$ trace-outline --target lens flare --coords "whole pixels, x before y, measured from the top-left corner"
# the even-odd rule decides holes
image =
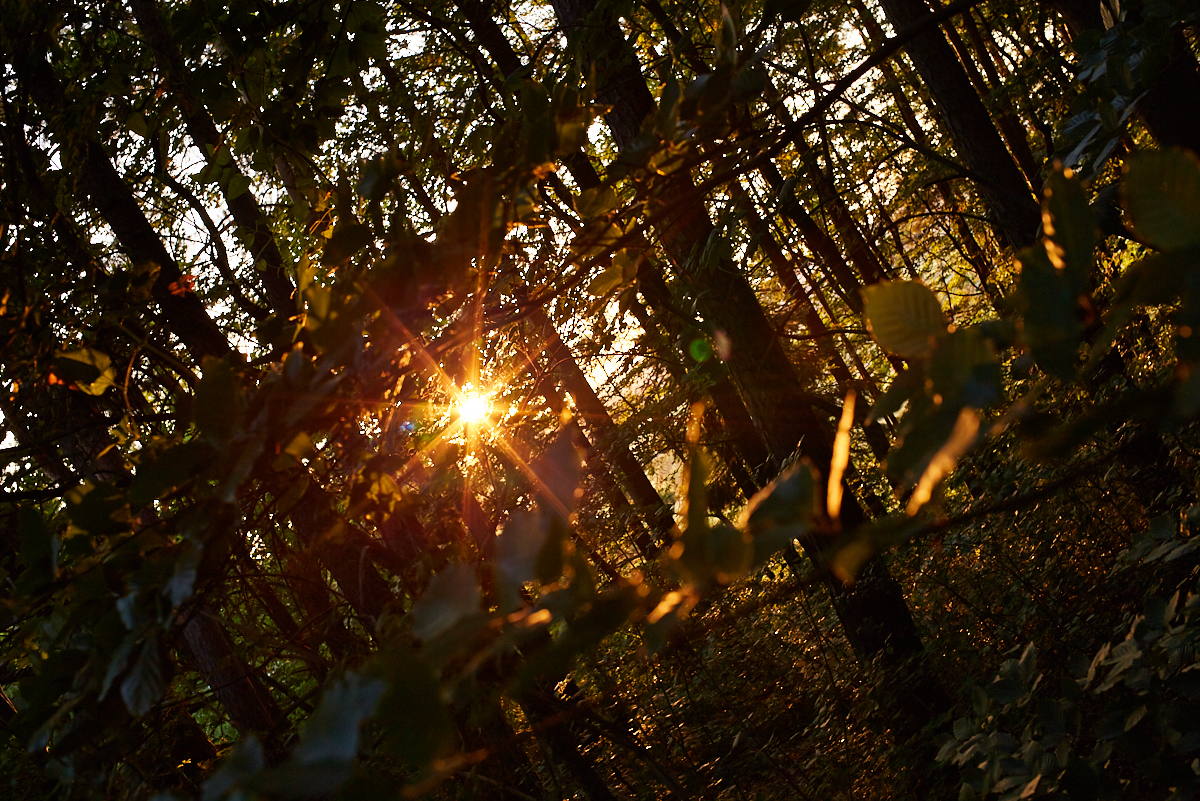
[[[486,422],[492,412],[491,401],[485,396],[477,393],[470,392],[462,394],[456,405],[458,415],[463,422],[472,425],[478,425]]]

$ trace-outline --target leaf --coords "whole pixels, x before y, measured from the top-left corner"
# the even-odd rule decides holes
[[[115,680],[125,669],[137,643],[137,636],[129,633],[110,657],[108,666],[97,699],[102,701],[106,698]]]
[[[217,801],[235,788],[261,773],[266,764],[264,751],[260,741],[253,734],[234,746],[231,753],[222,762],[219,768],[203,783],[201,801]]]
[[[140,507],[160,498],[170,490],[199,475],[212,457],[212,448],[206,443],[199,440],[191,440],[171,447],[159,453],[138,466],[129,493],[130,504]]]
[[[293,754],[292,761],[300,763],[351,762],[357,753],[360,725],[374,713],[376,706],[387,688],[385,682],[376,678],[367,678],[355,673],[348,673],[345,677],[334,682],[324,693],[318,707],[306,723],[300,736],[300,741]]]
[[[947,326],[940,304],[935,294],[922,284],[914,282],[882,282],[863,289],[868,326],[876,340],[883,349],[906,358],[916,358],[928,353],[937,339],[945,335]]]
[[[240,381],[227,361],[213,357],[206,357],[202,364],[202,376],[192,400],[192,420],[203,434],[212,439],[222,441],[229,439],[240,422],[242,415],[242,406]]]
[[[818,482],[812,466],[806,463],[797,463],[786,469],[772,482],[753,496],[743,513],[741,527],[751,539],[753,546],[752,566],[761,565],[779,551],[791,546],[793,540],[803,538],[811,529],[816,506],[816,490]]]
[[[144,716],[164,695],[166,687],[160,664],[157,640],[151,638],[146,640],[136,661],[121,685],[121,697],[130,713],[136,717]]]
[[[193,590],[198,574],[199,566],[203,553],[203,545],[198,541],[194,540],[187,542],[175,563],[171,578],[167,582],[163,589],[163,593],[170,601],[174,608],[178,608],[192,596]]]
[[[575,447],[571,429],[563,428],[551,443],[539,456],[531,468],[536,478],[539,504],[566,520],[576,507],[578,499],[576,493],[580,486],[582,462],[579,450]]]
[[[867,423],[878,421],[889,415],[896,414],[915,395],[924,388],[924,374],[920,371],[911,369],[900,372],[889,387],[881,394],[869,411],[866,419]]]
[[[496,556],[497,588],[501,612],[510,612],[520,607],[521,601],[519,593],[520,587],[535,576],[538,556],[548,539],[550,520],[541,510],[518,510],[511,517],[495,540]]]
[[[126,118],[125,123],[128,128],[140,137],[144,139],[148,137],[148,128],[145,116],[140,112],[133,112]]]
[[[1200,162],[1194,154],[1178,149],[1141,153],[1130,159],[1123,184],[1126,209],[1134,230],[1151,245],[1166,252],[1200,245]]]
[[[37,575],[39,582],[47,582],[52,580],[57,572],[58,550],[57,539],[46,525],[44,518],[37,508],[31,505],[20,507],[18,515],[18,541],[20,557],[32,575]]]
[[[325,243],[322,253],[322,264],[328,266],[341,264],[373,241],[373,236],[370,228],[360,223],[350,223],[339,226]]]
[[[462,563],[453,563],[444,569],[432,579],[426,591],[412,607],[413,632],[419,639],[427,642],[453,628],[460,620],[480,613],[480,591],[473,566]]]
[[[581,218],[586,219],[609,213],[619,205],[619,200],[614,190],[608,186],[601,186],[587,189],[580,193],[575,199],[576,210]]]
[[[1076,312],[1076,297],[1066,276],[1053,266],[1044,248],[1035,246],[1022,251],[1017,256],[1021,271],[1019,286],[1019,304],[1024,315],[1024,334],[1037,366],[1054,377],[1070,381],[1075,375],[1079,337],[1083,329]]]
[[[959,411],[959,417],[949,437],[936,452],[927,465],[910,497],[906,509],[909,514],[916,514],[931,498],[938,483],[952,472],[960,457],[973,445],[979,430],[979,414],[969,407]]]
[[[616,252],[613,257],[613,266],[620,268],[622,275],[622,285],[628,285],[635,281],[637,276],[639,264],[641,260],[641,255],[632,249],[625,248]]]
[[[441,700],[442,693],[435,674],[428,664],[407,648],[392,647],[384,651],[368,669],[387,681],[387,691],[376,706],[376,719],[382,732],[381,750],[415,768],[420,768],[436,757],[444,755],[457,741],[457,734],[451,714]]]
[[[232,201],[248,191],[251,184],[251,179],[247,176],[240,173],[234,173],[229,179],[227,191],[227,200]]]
[[[581,258],[592,258],[602,256],[608,253],[624,237],[624,231],[617,225],[601,220],[587,224],[577,233],[570,246],[570,252]]]
[[[956,330],[940,342],[930,361],[928,375],[933,394],[942,396],[943,402],[951,400],[978,408],[986,407],[998,399],[1001,388],[1001,377],[992,341],[986,337],[978,325]]]
[[[131,517],[126,497],[118,488],[110,484],[95,485],[89,480],[69,491],[65,497],[68,517],[74,526],[96,537],[110,536],[127,530]]]
[[[588,284],[587,290],[592,296],[602,297],[607,295],[621,285],[624,280],[623,270],[614,264],[606,268]]]
[[[736,27],[728,8],[723,3],[720,7],[721,14],[716,45],[716,60],[718,65],[732,65],[736,63],[737,53],[737,32]]]
[[[1049,259],[1056,269],[1064,270],[1071,285],[1072,292],[1077,296],[1089,293],[1097,230],[1096,224],[1081,181],[1073,176],[1070,170],[1054,170],[1045,185],[1042,209],[1043,226],[1046,237],[1044,244]]]
[[[99,396],[108,388],[115,385],[115,372],[111,365],[111,358],[102,352],[91,348],[84,348],[74,351],[57,353],[55,357],[55,370],[58,377],[88,395]]]

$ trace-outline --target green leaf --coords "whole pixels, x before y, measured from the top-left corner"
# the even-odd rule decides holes
[[[721,16],[716,45],[716,60],[719,65],[732,65],[736,62],[737,54],[737,32],[735,24],[727,7],[723,3],[721,7]]]
[[[436,757],[444,755],[457,741],[457,733],[450,713],[441,701],[442,691],[433,670],[412,651],[406,648],[388,648],[368,668],[372,674],[386,679],[387,691],[376,706],[376,718],[382,733],[381,750],[414,768],[423,767]]]
[[[336,348],[350,335],[353,307],[344,295],[319,285],[313,283],[303,292],[307,303],[305,318],[305,326],[317,348],[323,352],[327,352]]]
[[[163,496],[170,490],[199,475],[212,457],[212,449],[205,441],[191,440],[166,449],[138,466],[129,493],[130,503],[135,507],[141,507]]]
[[[937,339],[945,335],[947,326],[940,304],[935,294],[924,285],[914,282],[882,282],[863,289],[868,324],[879,345],[886,350],[906,358],[916,358],[929,353]]]
[[[111,657],[97,698],[102,701],[106,698],[115,680],[126,668],[138,640],[135,634],[129,633],[123,640]]]
[[[57,539],[47,526],[42,515],[35,506],[21,506],[18,515],[18,542],[21,559],[32,575],[36,576],[39,583],[53,580],[57,572],[58,546]]]
[[[322,253],[322,264],[328,266],[341,264],[373,241],[373,236],[369,227],[358,222],[339,226],[325,244]]]
[[[160,664],[157,641],[152,638],[146,640],[136,661],[121,685],[121,697],[130,713],[136,717],[144,716],[164,695],[166,687]]]
[[[621,270],[623,286],[630,284],[636,280],[639,264],[641,259],[641,255],[632,249],[625,248],[616,252],[613,257],[613,265]]]
[[[587,189],[582,192],[575,199],[576,210],[581,218],[586,219],[609,213],[619,205],[619,200],[614,190],[608,186],[601,186]]]
[[[175,563],[171,577],[163,588],[163,593],[170,601],[174,608],[178,608],[192,596],[193,590],[198,574],[199,566],[203,553],[203,545],[198,541],[189,541],[183,548]]]
[[[55,357],[55,372],[58,377],[88,395],[99,396],[108,388],[115,385],[115,371],[112,367],[110,357],[102,352],[91,348],[84,348],[74,351],[57,353]]]
[[[231,754],[222,761],[219,768],[205,782],[202,788],[202,801],[217,801],[233,790],[261,773],[266,763],[263,747],[257,737],[251,735],[233,747]]]
[[[1135,231],[1157,249],[1169,251],[1200,245],[1200,162],[1191,152],[1175,149],[1140,153],[1129,160],[1123,188],[1126,208]]]
[[[426,591],[412,607],[413,632],[417,638],[426,642],[451,629],[461,620],[480,613],[480,591],[473,566],[462,563],[452,563],[432,579]]]
[[[624,282],[623,270],[614,264],[606,268],[588,284],[587,290],[592,296],[602,297],[607,295],[620,286]]]
[[[663,139],[670,141],[675,137],[679,119],[679,107],[682,94],[682,88],[680,82],[671,77],[664,81],[660,95],[659,109],[655,117],[655,130]]]
[[[919,530],[925,521],[918,517],[910,517],[906,515],[888,515],[871,521],[845,536],[830,548],[824,559],[834,573],[843,581],[853,581],[871,558],[910,539],[915,532]]]
[[[1058,269],[1064,270],[1076,295],[1089,294],[1097,231],[1096,223],[1081,181],[1070,175],[1069,171],[1055,170],[1050,174],[1045,187],[1042,213],[1043,225],[1046,237],[1044,244],[1051,263]]]
[[[537,571],[538,556],[548,539],[550,524],[548,516],[540,510],[519,510],[514,513],[495,540],[496,554],[496,581],[501,612],[510,612],[520,607],[521,599],[519,592],[521,586],[534,578]]]
[[[223,441],[230,437],[240,422],[242,415],[241,388],[239,378],[226,360],[207,356],[202,363],[202,376],[192,401],[192,420],[204,435],[214,440]]]
[[[333,683],[324,693],[319,706],[306,723],[291,760],[298,763],[351,762],[357,753],[360,725],[374,713],[376,706],[388,687],[381,679],[363,677],[355,673],[348,673],[345,677]]]
[[[88,481],[69,491],[65,497],[67,515],[74,526],[96,537],[105,537],[128,530],[128,524],[131,518],[126,497],[118,488],[110,484],[97,485]]]
[[[539,456],[532,466],[537,481],[538,503],[548,511],[566,519],[576,507],[578,500],[576,493],[580,486],[582,463],[580,452],[575,446],[571,429],[565,428],[560,431],[552,442]]]
[[[227,188],[227,200],[232,201],[248,191],[251,184],[251,179],[247,176],[240,173],[233,173],[229,180]]]
[[[811,0],[767,0],[764,4],[764,13],[767,19],[777,19],[786,23],[799,22],[812,6]]]
[[[1035,246],[1024,250],[1017,256],[1021,269],[1019,288],[1019,304],[1024,316],[1024,334],[1037,365],[1051,375],[1064,380],[1071,380],[1075,373],[1079,340],[1082,329],[1076,310],[1076,299],[1066,275],[1053,266],[1044,248]]]
[[[585,225],[576,235],[570,246],[571,252],[580,258],[593,258],[607,254],[619,243],[624,235],[623,230],[617,225],[599,220]]]
[[[924,389],[925,377],[922,371],[910,369],[899,373],[887,390],[883,392],[869,411],[866,420],[870,422],[881,420],[885,417],[896,413],[919,392]]]
[[[989,406],[999,398],[1001,377],[992,342],[977,325],[958,330],[943,339],[930,360],[928,375],[933,393],[942,396],[944,402],[950,400],[959,405],[964,404],[977,408]]]
[[[781,550],[791,546],[793,540],[803,538],[811,530],[817,503],[816,495],[818,483],[813,467],[807,463],[797,463],[786,469],[773,481],[753,496],[743,513],[742,528],[750,537],[753,544],[752,566],[761,565]]]
[[[140,112],[133,112],[126,118],[125,123],[128,128],[140,137],[144,139],[148,137],[148,129],[147,122],[144,115]]]

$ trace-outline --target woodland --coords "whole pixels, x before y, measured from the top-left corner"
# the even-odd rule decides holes
[[[0,0],[0,795],[13,799],[783,799],[1195,799],[1200,785],[1200,311],[1200,5],[1186,0],[248,0]]]

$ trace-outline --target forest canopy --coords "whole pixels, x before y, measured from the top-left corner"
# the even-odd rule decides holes
[[[359,0],[0,0],[0,700],[0,791],[13,799],[507,798],[512,799],[1191,799],[1200,791],[1200,560],[1191,526],[1200,525],[1200,8],[1184,0],[853,0],[424,2]]]

